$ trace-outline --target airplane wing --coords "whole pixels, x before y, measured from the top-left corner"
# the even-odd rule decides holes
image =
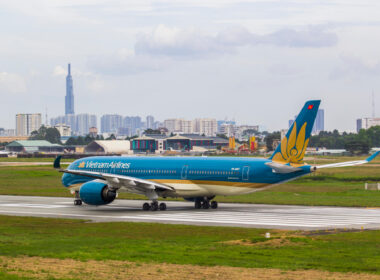
[[[169,191],[176,192],[172,187],[152,181],[148,180],[140,179],[135,177],[104,173],[98,172],[89,171],[71,170],[66,169],[64,170],[60,170],[60,172],[83,176],[97,179],[101,179],[105,180],[110,187],[114,189],[125,189],[128,191],[136,193],[143,193],[154,190],[161,191]]]
[[[317,166],[316,167],[317,171],[318,169],[329,168],[344,167],[365,164],[373,160],[380,152],[379,150],[372,155],[366,159],[364,160],[352,161],[336,163],[328,164]]]

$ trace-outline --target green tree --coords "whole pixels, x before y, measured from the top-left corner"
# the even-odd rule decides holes
[[[352,140],[354,141],[347,142],[345,145],[345,149],[351,153],[356,155],[363,154],[368,154],[370,148],[367,142],[362,140]]]
[[[51,143],[61,143],[60,139],[61,137],[60,133],[59,132],[56,128],[51,128],[53,127],[46,128],[46,127],[42,125],[37,131],[34,131],[32,132],[30,137],[28,138],[31,140],[46,140],[50,142]]]
[[[265,136],[265,141],[267,149],[267,151],[273,151],[273,142],[276,140],[280,140],[281,138],[281,133],[279,132],[275,132],[271,133],[268,133],[266,137]]]
[[[154,130],[149,128],[150,129],[146,129],[144,132],[145,135],[160,135],[161,133],[161,131],[157,129],[158,130]]]
[[[65,143],[65,145],[69,146],[73,146],[77,145],[77,139],[74,137],[70,137]]]

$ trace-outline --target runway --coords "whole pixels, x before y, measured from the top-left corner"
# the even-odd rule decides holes
[[[49,217],[84,219],[96,222],[110,222],[123,221],[165,223],[199,225],[244,227],[276,229],[292,229],[313,230],[339,228],[372,229],[380,229],[380,209],[333,207],[320,207],[273,205],[220,203],[218,209],[194,209],[192,202],[166,202],[168,207],[167,211],[141,211],[143,201],[131,200],[117,200],[108,206],[92,206],[86,205],[74,206],[72,198],[44,197],[18,196],[0,196],[0,215],[7,215]]]

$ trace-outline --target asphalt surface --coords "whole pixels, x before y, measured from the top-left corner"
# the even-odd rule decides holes
[[[234,204],[220,203],[218,209],[195,209],[192,202],[167,202],[167,211],[142,211],[142,201],[132,200],[116,200],[112,204],[104,206],[92,206],[86,205],[74,206],[72,198],[44,197],[20,196],[0,196],[0,215],[51,217],[83,219],[99,222],[110,222],[121,221],[144,222],[203,225],[282,229],[292,229],[313,230],[338,228],[351,229],[380,229],[380,208],[321,207],[250,204]]]

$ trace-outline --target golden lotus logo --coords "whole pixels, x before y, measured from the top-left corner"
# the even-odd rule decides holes
[[[296,164],[300,164],[302,161],[309,141],[309,137],[305,142],[305,136],[307,123],[305,121],[297,136],[297,126],[296,121],[289,136],[289,139],[285,136],[281,142],[281,151],[275,154],[272,160],[283,163],[290,163],[291,165]]]
[[[85,162],[84,161],[82,162],[78,165],[78,168],[84,168],[85,166]]]

